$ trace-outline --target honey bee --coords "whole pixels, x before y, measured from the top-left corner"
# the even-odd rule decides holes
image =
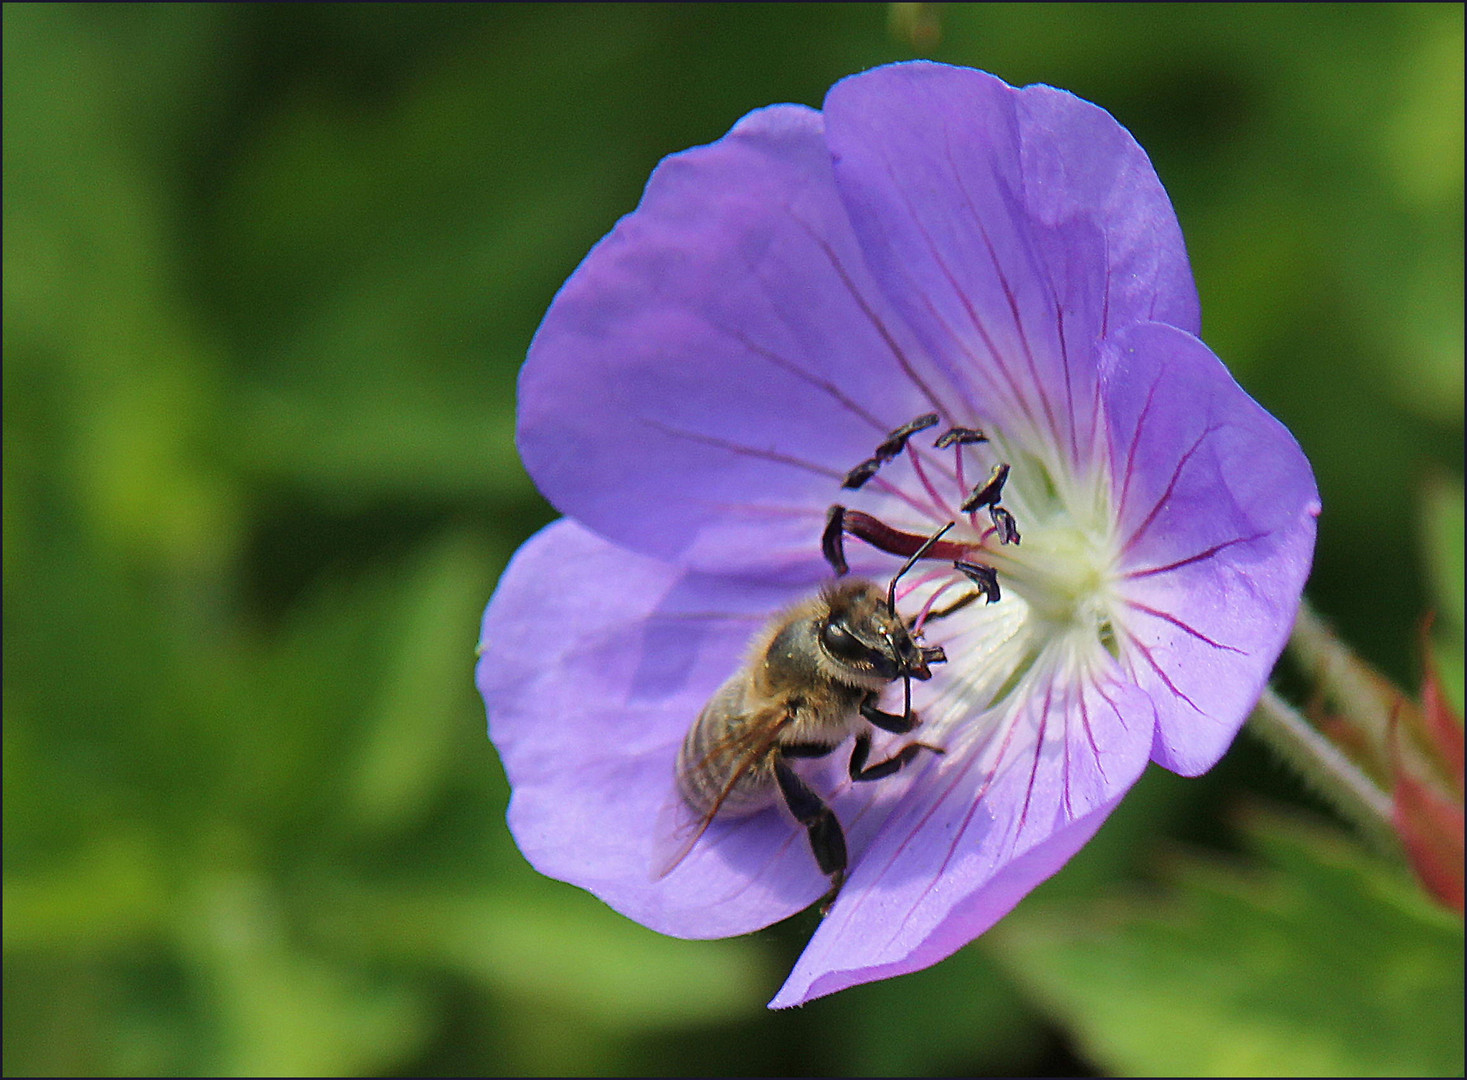
[[[817,865],[832,883],[821,910],[826,910],[842,885],[849,862],[844,833],[832,809],[793,769],[789,760],[827,756],[854,734],[847,773],[854,782],[872,781],[896,773],[924,749],[941,754],[942,748],[914,741],[883,761],[868,764],[873,726],[894,733],[909,733],[920,723],[911,706],[911,679],[930,679],[930,664],[946,661],[941,647],[925,647],[915,642],[913,627],[896,610],[895,591],[899,579],[950,527],[950,522],[914,552],[885,588],[866,578],[839,578],[816,594],[773,618],[753,640],[745,664],[716,691],[688,731],[677,757],[676,780],[683,807],[692,813],[685,840],[658,876],[666,876],[687,854],[715,817],[746,816],[782,800],[805,830]],[[900,678],[905,705],[900,716],[878,708],[879,693]]]

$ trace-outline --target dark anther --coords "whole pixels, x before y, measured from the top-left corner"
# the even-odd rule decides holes
[[[997,505],[1010,469],[1008,463],[1000,463],[994,467],[988,479],[973,490],[960,506],[961,511],[971,512],[981,507]]]
[[[839,576],[846,574],[848,569],[843,550],[843,544],[845,508],[837,504],[829,508],[826,524],[821,537],[821,545],[824,556]]]
[[[986,597],[988,603],[998,602],[1001,598],[997,575],[993,569],[982,565],[959,560],[954,562],[954,567],[976,585]]]
[[[900,454],[911,436],[936,425],[939,421],[938,415],[934,413],[922,415],[890,432],[876,450],[874,456],[877,463],[884,463],[893,459]]]
[[[842,483],[842,489],[859,489],[877,472],[883,462],[878,458],[872,458],[864,461],[848,472]]]
[[[939,437],[933,446],[938,449],[945,449],[955,444],[968,445],[987,441],[986,436],[978,429],[959,427],[953,427]]]
[[[1020,536],[1013,514],[1002,506],[996,504],[990,507],[990,515],[1001,543],[1018,545],[1020,541]]]
[[[881,466],[897,457],[903,450],[912,435],[936,425],[940,421],[936,413],[922,415],[890,432],[876,449],[873,457],[863,461],[847,473],[841,485],[845,489],[859,489],[874,476]]]

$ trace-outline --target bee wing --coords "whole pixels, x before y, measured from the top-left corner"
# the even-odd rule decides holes
[[[657,844],[653,864],[653,880],[661,880],[673,872],[689,854],[722,808],[730,793],[751,768],[768,754],[780,731],[790,719],[786,710],[780,708],[741,724],[711,748],[697,767],[705,767],[713,758],[727,756],[738,761],[729,772],[729,778],[708,810],[700,812],[690,806],[675,782],[671,796],[660,811],[656,830]]]
[[[716,812],[699,814],[690,807],[677,788],[673,792],[660,811],[656,829],[656,843],[652,868],[652,880],[659,881],[671,874],[688,855],[706,830]]]

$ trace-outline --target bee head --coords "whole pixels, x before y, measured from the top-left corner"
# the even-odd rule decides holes
[[[830,661],[853,683],[878,687],[902,677],[910,694],[910,679],[925,680],[931,678],[930,664],[947,660],[941,647],[923,648],[916,645],[905,620],[896,612],[896,589],[901,577],[955,524],[950,521],[927,539],[909,557],[884,590],[866,579],[843,579],[823,592],[826,612],[818,628],[820,644]]]
[[[818,628],[820,645],[831,661],[851,682],[876,688],[906,675],[921,677],[926,670],[921,651],[914,643],[904,620],[889,606],[887,593],[873,581],[846,578],[825,592],[825,611]]]

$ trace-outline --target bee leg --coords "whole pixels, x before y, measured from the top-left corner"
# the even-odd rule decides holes
[[[981,596],[987,596],[986,592],[975,592],[966,593],[954,602],[942,608],[930,611],[925,619],[927,623],[945,618],[968,606],[974,602]]]
[[[781,752],[774,757],[774,772],[785,802],[794,816],[807,830],[810,846],[820,870],[831,877],[832,887],[822,901],[822,914],[827,910],[843,883],[848,862],[844,833],[837,818],[829,807],[793,770],[784,757],[787,748],[781,748]]]
[[[861,716],[877,727],[896,734],[906,733],[914,729],[918,723],[917,715],[908,708],[904,715],[898,715],[882,711],[876,706],[877,695],[873,692],[868,694],[859,707]]]
[[[836,746],[819,743],[789,743],[779,745],[780,752],[784,757],[805,758],[816,758],[826,756],[834,750]]]
[[[832,876],[832,884],[830,889],[820,901],[818,910],[822,917],[827,916],[843,885],[846,871],[842,870]]]
[[[862,732],[855,740],[848,768],[851,779],[858,782],[880,779],[898,771],[913,759],[920,750],[926,749],[939,754],[945,753],[942,748],[923,743],[911,743],[886,760],[867,766],[866,761],[870,751],[871,741],[868,733]]]

